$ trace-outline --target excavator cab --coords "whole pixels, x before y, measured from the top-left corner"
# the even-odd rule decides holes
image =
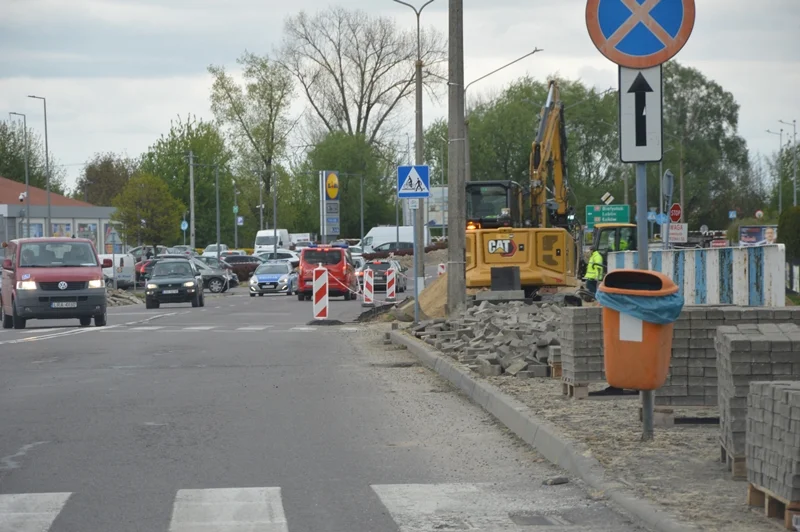
[[[522,187],[515,181],[501,180],[499,181],[473,181],[466,184],[467,229],[490,229],[504,227],[521,227],[523,215],[523,194]]]
[[[637,226],[633,224],[607,223],[601,223],[595,224],[593,232],[593,244],[603,257],[604,271],[607,272],[608,260],[608,253],[622,251],[637,251]]]

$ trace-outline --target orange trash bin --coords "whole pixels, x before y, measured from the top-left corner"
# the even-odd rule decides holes
[[[683,299],[678,292],[678,287],[671,279],[658,272],[645,270],[623,269],[608,273],[598,288],[598,300],[603,307],[604,362],[607,382],[612,387],[635,390],[656,390],[663,385],[669,372],[674,324],[683,306]],[[658,308],[658,303],[663,303],[663,309]]]

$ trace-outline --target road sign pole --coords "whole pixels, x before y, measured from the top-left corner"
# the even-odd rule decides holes
[[[417,257],[419,257],[419,245],[417,231],[417,217],[416,215],[419,209],[415,209],[412,218],[412,222],[414,226],[413,231],[413,240],[414,258],[415,256],[414,265],[415,291],[414,304],[414,323],[419,324],[419,311],[420,313],[419,300],[420,292],[419,281],[418,262]]]
[[[645,271],[650,269],[648,250],[647,193],[646,163],[636,163],[636,196],[637,202],[636,213],[638,252],[638,268]],[[640,391],[642,407],[642,420],[643,424],[642,441],[652,440],[654,436],[653,424],[654,410],[654,391]]]

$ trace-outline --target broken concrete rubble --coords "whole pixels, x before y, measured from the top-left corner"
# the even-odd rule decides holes
[[[411,328],[411,333],[480,374],[487,376],[506,374],[520,378],[548,377],[548,361],[559,363],[561,355],[558,330],[564,309],[552,303],[536,303],[528,304],[518,301],[495,303],[484,301],[468,308],[459,318],[429,320]]]

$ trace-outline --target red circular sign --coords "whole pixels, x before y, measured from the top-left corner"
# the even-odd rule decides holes
[[[675,203],[670,207],[669,214],[670,219],[674,224],[680,221],[682,213],[682,209],[680,203]]]

